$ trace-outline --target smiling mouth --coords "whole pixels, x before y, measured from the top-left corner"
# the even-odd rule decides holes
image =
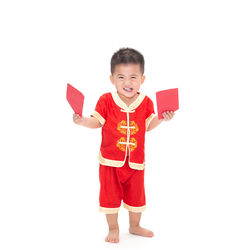
[[[133,90],[133,88],[122,88],[127,92],[132,92]]]

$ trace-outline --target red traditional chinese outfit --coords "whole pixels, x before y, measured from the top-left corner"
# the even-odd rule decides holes
[[[128,107],[120,98],[116,91],[112,93],[107,93],[102,95],[99,99],[94,112],[92,115],[98,119],[103,126],[102,129],[102,141],[99,156],[99,160],[101,164],[116,167],[121,167],[124,165],[127,154],[129,157],[129,165],[131,168],[140,170],[144,169],[145,161],[144,152],[145,132],[154,115],[154,110],[153,103],[150,98],[141,93],[140,93],[135,101]]]
[[[120,204],[121,198],[127,202],[123,205],[131,211],[143,211],[145,207],[144,180],[144,175],[145,157],[144,153],[145,135],[146,130],[154,115],[154,109],[152,100],[144,94],[140,93],[135,101],[128,106],[124,103],[116,92],[102,94],[98,101],[95,110],[92,115],[98,119],[102,125],[102,140],[99,154],[101,190],[100,191],[100,203],[101,211],[108,213],[116,213]],[[111,179],[117,178],[122,182],[118,185],[117,179],[112,185],[110,180],[105,186],[104,183],[108,179],[104,176],[111,176],[111,172],[113,177]],[[123,168],[120,170],[106,167],[104,166]],[[130,179],[131,184],[129,186],[126,179]],[[126,188],[122,188],[122,183],[126,183]],[[135,187],[131,189],[132,185],[137,185],[137,193]],[[131,195],[128,191],[130,188],[134,195]],[[139,170],[144,173],[135,173]],[[123,196],[126,192],[126,197]],[[136,177],[131,178],[132,175]]]

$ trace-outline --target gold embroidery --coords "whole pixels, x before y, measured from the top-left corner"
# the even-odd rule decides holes
[[[124,137],[120,137],[122,138],[118,138],[120,139],[118,140],[116,145],[121,151],[125,151],[126,149],[126,138]]]
[[[125,151],[126,149],[126,144],[127,146],[126,138],[124,137],[120,137],[116,144],[116,145],[121,151]],[[137,142],[135,138],[130,138],[129,147],[131,152],[135,150],[137,147]]]
[[[139,130],[138,126],[134,121],[130,121],[130,127],[135,127],[130,129],[130,133],[131,135],[136,134]]]
[[[119,133],[125,134],[126,136],[127,132],[127,122],[124,120],[122,120],[122,121],[118,123],[117,130],[121,132]],[[130,126],[129,124],[130,128],[129,127],[130,131],[131,136],[132,135],[136,134],[139,130],[138,125],[134,122],[136,121],[130,121]]]
[[[137,149],[137,142],[135,138],[131,138],[130,140],[131,141],[129,142],[134,144],[129,144],[129,147],[131,152],[135,150],[136,147]]]
[[[130,132],[130,135],[132,135],[136,134],[139,130],[138,125],[134,122],[136,121],[130,121],[130,123],[129,128],[127,127],[127,122],[124,120],[122,120],[122,121],[118,123],[117,130],[120,131],[121,134],[127,134],[127,130],[129,129]],[[121,151],[125,151],[126,149],[127,144],[126,139],[125,137],[120,137],[116,144],[116,145]],[[129,147],[131,152],[135,150],[137,147],[137,143],[136,139],[132,137],[129,142]]]
[[[122,121],[118,123],[117,130],[121,132],[119,133],[126,134],[127,129],[122,127],[122,126],[126,127],[127,123],[125,120],[122,120]]]

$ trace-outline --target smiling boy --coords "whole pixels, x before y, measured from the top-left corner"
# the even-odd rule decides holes
[[[144,56],[139,52],[130,48],[122,48],[113,54],[111,61],[111,74],[110,79],[117,91],[103,94],[98,101],[91,117],[81,117],[74,113],[73,120],[76,124],[91,128],[98,128],[102,127],[102,141],[99,154],[99,164],[100,194],[99,198],[100,204],[99,211],[105,213],[109,228],[109,232],[105,240],[109,242],[119,243],[118,211],[123,200],[123,206],[129,211],[129,233],[147,237],[153,237],[153,232],[140,226],[141,213],[146,209],[144,182],[144,177],[145,157],[144,152],[145,136],[145,132],[151,130],[159,125],[163,120],[167,121],[172,119],[174,112],[163,112],[164,119],[160,120],[155,114],[152,100],[148,97],[139,91],[145,79],[144,70]]]

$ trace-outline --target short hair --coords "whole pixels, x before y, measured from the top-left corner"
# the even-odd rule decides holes
[[[113,74],[115,70],[115,66],[119,64],[127,64],[129,63],[138,64],[140,65],[140,69],[142,74],[144,73],[144,64],[145,64],[143,55],[138,51],[134,49],[130,48],[120,48],[119,50],[114,53],[111,59],[111,74]]]

